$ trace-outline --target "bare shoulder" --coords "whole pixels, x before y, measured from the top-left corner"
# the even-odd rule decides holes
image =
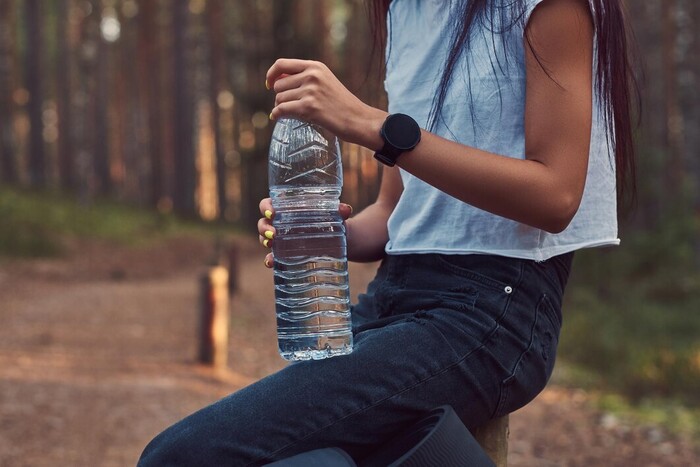
[[[590,8],[587,0],[544,0],[534,9],[527,26],[527,36],[538,46],[542,46],[556,50],[558,45],[565,47],[575,41],[592,38],[593,32],[593,22]]]
[[[590,16],[590,6],[588,0],[543,0],[538,4],[533,13],[533,17],[537,14],[551,14],[560,16],[563,19],[572,14],[587,16]]]
[[[594,29],[592,16],[587,0],[543,0],[534,10],[529,20],[525,34],[526,38],[528,55],[528,68],[533,72],[532,67],[544,67],[549,77],[553,77],[557,80],[572,72],[582,72],[591,59],[592,55]]]

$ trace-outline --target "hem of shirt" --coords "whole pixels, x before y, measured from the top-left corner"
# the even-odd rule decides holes
[[[544,261],[552,257],[582,249],[609,246],[617,246],[621,243],[619,238],[614,238],[610,239],[603,239],[571,244],[566,244],[543,248],[535,248],[526,250],[518,249],[513,250],[499,249],[458,249],[436,248],[412,248],[390,249],[388,246],[384,251],[389,255],[416,254],[438,254],[455,255],[478,254],[486,254],[538,261]]]

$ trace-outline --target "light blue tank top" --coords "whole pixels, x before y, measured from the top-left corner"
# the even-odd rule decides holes
[[[444,193],[402,170],[403,193],[388,222],[389,238],[386,248],[387,254],[426,253],[461,254],[486,253],[541,261],[553,256],[586,247],[618,244],[615,170],[598,101],[595,97],[588,173],[581,205],[570,225],[561,233],[553,234],[475,208]],[[532,11],[541,0],[528,0],[525,16],[504,34],[494,34],[481,27],[473,32],[470,50],[457,65],[443,108],[442,119],[433,131],[440,136],[490,152],[521,159],[525,158],[525,139],[524,118],[526,81],[523,28]],[[390,6],[385,88],[388,94],[390,113],[404,113],[414,117],[422,128],[428,128],[428,118],[451,42],[452,32],[448,11],[452,2],[445,0],[394,0]]]

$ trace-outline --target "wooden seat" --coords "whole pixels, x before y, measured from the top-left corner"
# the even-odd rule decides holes
[[[508,440],[509,434],[509,416],[507,415],[502,417],[494,419],[484,425],[472,430],[472,433],[480,445],[486,452],[496,465],[498,467],[507,467]]]

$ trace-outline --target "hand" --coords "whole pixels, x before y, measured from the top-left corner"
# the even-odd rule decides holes
[[[259,208],[263,217],[259,219],[257,224],[259,235],[259,242],[265,247],[271,249],[275,234],[275,230],[272,224],[272,220],[274,216],[274,212],[270,198],[266,198],[260,201]],[[352,214],[353,208],[349,205],[344,203],[340,203],[339,208],[339,212],[343,220],[346,221]],[[272,253],[268,253],[264,259],[264,263],[267,268],[272,268],[274,258]]]
[[[346,88],[329,69],[326,65],[320,62],[294,59],[278,59],[266,73],[266,86],[276,92],[275,106],[269,116],[274,120],[283,117],[292,117],[322,126],[336,135],[342,140],[378,150],[383,144],[379,131],[388,113],[366,105]]]

